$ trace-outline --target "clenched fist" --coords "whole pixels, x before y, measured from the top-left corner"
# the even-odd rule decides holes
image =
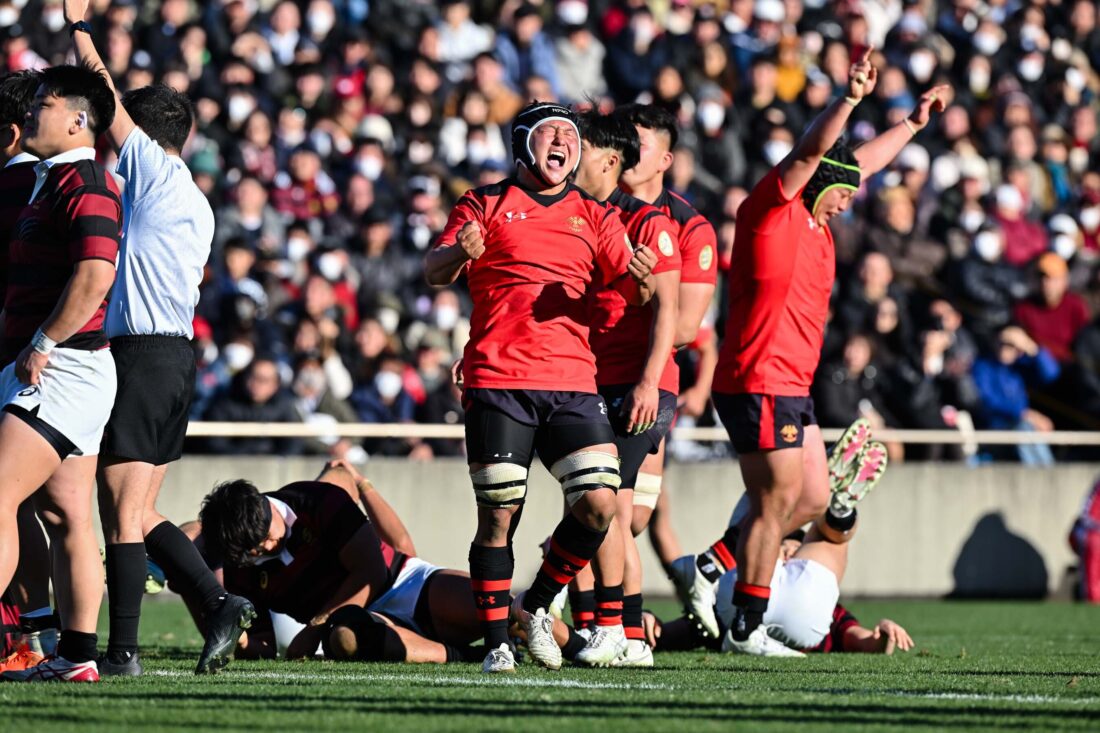
[[[485,251],[484,240],[479,227],[474,221],[468,221],[460,230],[457,237],[457,242],[469,260],[477,260]]]
[[[636,248],[632,257],[628,264],[628,271],[635,280],[642,283],[650,274],[657,263],[658,259],[655,253],[645,245]]]

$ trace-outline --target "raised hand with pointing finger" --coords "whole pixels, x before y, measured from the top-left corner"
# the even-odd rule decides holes
[[[849,71],[848,96],[856,101],[861,100],[872,93],[877,82],[877,70],[871,63],[871,56],[874,50],[874,46],[869,46],[859,61],[852,64]]]

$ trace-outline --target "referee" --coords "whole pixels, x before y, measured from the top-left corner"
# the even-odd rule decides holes
[[[107,653],[98,661],[101,675],[141,675],[137,636],[148,553],[171,581],[202,599],[207,639],[195,673],[215,672],[227,663],[242,629],[248,626],[255,611],[246,599],[226,594],[186,536],[156,511],[155,501],[169,464],[181,456],[195,380],[195,362],[190,343],[195,306],[214,231],[213,212],[179,155],[192,127],[193,115],[188,98],[163,84],[129,91],[123,96],[107,136],[118,153],[117,172],[126,182],[122,199],[125,229],[119,255],[117,280],[109,303],[105,329],[112,346],[118,378],[117,398],[103,438],[98,475],[100,512],[105,538],[110,631]],[[65,10],[78,60],[99,70],[118,95],[90,37],[91,26],[85,20],[89,0],[65,0]]]

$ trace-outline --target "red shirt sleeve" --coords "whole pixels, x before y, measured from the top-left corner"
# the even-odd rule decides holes
[[[435,247],[448,247],[456,245],[457,234],[468,221],[474,221],[481,227],[482,235],[486,237],[485,212],[484,203],[476,191],[471,190],[462,196],[452,209],[447,222],[436,243]]]
[[[681,270],[682,264],[679,248],[677,228],[674,222],[658,210],[652,209],[650,215],[646,217],[638,227],[633,244],[637,246],[647,246],[657,257],[657,263],[652,270],[653,274],[660,274],[665,272]]]
[[[695,215],[683,229],[680,236],[680,248],[682,260],[681,282],[716,285],[717,275],[717,241],[714,227],[701,215]]]
[[[69,197],[65,207],[69,222],[69,243],[70,253],[74,261],[89,259],[104,259],[116,264],[121,237],[122,223],[121,204],[117,196],[110,189],[94,187],[84,187]]]
[[[596,263],[601,276],[598,284],[607,285],[627,273],[627,266],[633,255],[634,246],[614,207],[601,207],[596,213],[596,217],[602,217],[598,227],[596,254]]]
[[[801,190],[793,193],[786,192],[783,188],[778,166],[772,169],[752,190],[738,212],[738,226],[746,225],[754,231],[761,233],[769,233],[777,226],[783,224],[789,217],[788,206],[797,205]],[[796,241],[791,243],[792,247],[797,245]]]

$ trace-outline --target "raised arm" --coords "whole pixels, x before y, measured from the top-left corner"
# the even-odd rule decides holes
[[[346,459],[336,459],[327,463],[317,480],[331,483],[340,487],[353,498],[361,502],[379,537],[393,548],[409,556],[416,556],[416,551],[409,532],[395,511],[377,491],[371,482],[366,478]]]
[[[806,131],[794,149],[780,164],[780,177],[784,191],[790,196],[806,187],[815,172],[822,158],[844,134],[851,113],[864,97],[872,92],[877,81],[877,71],[869,61],[874,47],[869,47],[859,62],[850,65],[849,80],[846,97],[836,99],[821,112]]]
[[[134,122],[123,106],[121,99],[110,75],[96,49],[89,33],[81,31],[72,32],[72,40],[77,62],[95,68],[104,78],[116,97],[116,110],[114,119],[106,134],[116,152],[120,150],[124,142],[136,126]],[[64,0],[64,12],[67,24],[71,25],[86,18],[89,6],[89,0]]]
[[[945,97],[952,91],[948,85],[939,85],[924,92],[916,106],[908,118],[871,140],[855,149],[854,154],[859,163],[862,177],[866,178],[885,168],[930,120],[932,112],[942,112],[945,107]]]

